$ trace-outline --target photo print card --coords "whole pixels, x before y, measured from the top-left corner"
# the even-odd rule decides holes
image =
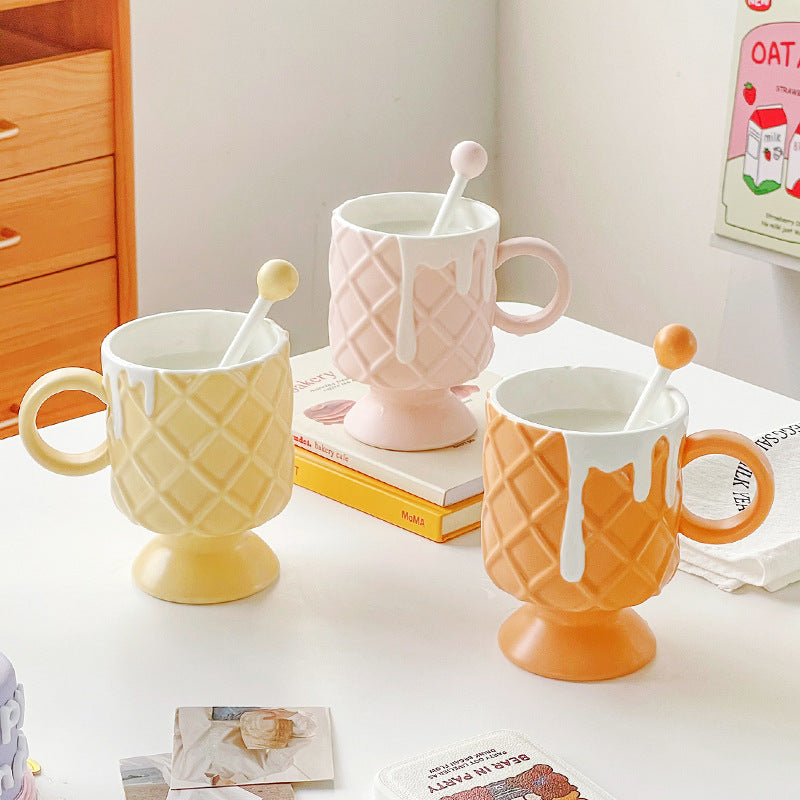
[[[249,707],[183,707],[176,709],[170,786],[173,790],[217,786],[236,786],[328,780],[334,778],[329,708],[307,707],[297,708],[253,706]]]
[[[224,786],[217,789],[177,790],[170,790],[172,753],[165,753],[156,755],[132,757],[120,760],[120,768],[125,800],[252,800],[256,797],[262,800],[293,800],[294,795],[293,787],[289,783],[251,785],[244,787]]]
[[[165,800],[169,790],[171,753],[143,756],[120,759],[120,770],[125,800]]]

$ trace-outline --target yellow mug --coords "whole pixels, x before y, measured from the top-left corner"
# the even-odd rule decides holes
[[[21,440],[33,458],[48,469],[66,475],[85,475],[111,464],[111,493],[117,507],[131,520],[158,534],[134,561],[133,574],[138,587],[161,599],[186,603],[216,603],[245,597],[264,588],[278,576],[278,561],[271,549],[249,529],[262,524],[283,510],[292,492],[294,457],[291,433],[292,393],[288,333],[269,319],[262,320],[240,362],[227,367],[217,366],[246,315],[222,310],[194,310],[165,313],[133,320],[112,331],[101,344],[102,375],[84,368],[59,369],[43,376],[30,387],[21,404],[19,422]],[[61,391],[78,389],[92,393],[108,405],[105,440],[93,449],[81,454],[64,453],[44,442],[36,426],[37,411],[49,397]]]

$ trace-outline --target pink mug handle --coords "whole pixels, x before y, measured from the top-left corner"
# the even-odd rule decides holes
[[[495,270],[510,258],[522,255],[529,255],[545,261],[555,273],[557,280],[557,286],[555,294],[547,306],[536,314],[521,316],[508,314],[497,306],[495,310],[494,325],[507,332],[518,335],[538,332],[550,326],[564,313],[571,295],[571,280],[566,266],[561,255],[555,247],[543,240],[531,237],[517,237],[502,242],[497,245]]]

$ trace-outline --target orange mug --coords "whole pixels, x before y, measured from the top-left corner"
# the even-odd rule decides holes
[[[682,393],[671,387],[662,392],[644,425],[628,432],[622,429],[646,382],[640,376],[607,368],[563,367],[530,371],[502,380],[489,393],[483,458],[484,492],[482,519],[482,545],[486,571],[497,586],[526,603],[500,627],[499,646],[511,661],[536,674],[566,680],[596,680],[622,676],[643,667],[655,655],[655,638],[646,623],[630,608],[659,593],[675,573],[679,560],[678,532],[704,543],[728,543],[745,537],[764,521],[773,503],[774,480],[770,464],[759,448],[741,434],[715,429],[686,436],[688,404]],[[759,487],[755,500],[746,510],[721,521],[702,518],[682,505],[682,468],[696,458],[713,453],[727,454],[748,464]]]

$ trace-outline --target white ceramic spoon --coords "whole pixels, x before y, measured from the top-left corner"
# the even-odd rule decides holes
[[[697,350],[696,338],[690,329],[678,324],[664,326],[656,335],[653,346],[658,364],[634,407],[623,429],[625,431],[631,430],[645,421],[652,404],[666,385],[673,371],[691,362]]]
[[[468,181],[480,175],[484,170],[488,162],[488,157],[484,148],[476,142],[470,141],[464,141],[455,146],[451,154],[451,165],[454,171],[454,176],[430,231],[431,236],[437,235],[443,232],[448,225],[454,206],[463,193]]]
[[[256,325],[265,317],[273,304],[292,295],[298,286],[299,278],[296,268],[286,260],[274,259],[262,265],[257,274],[257,283],[259,295],[218,365],[222,367],[230,366],[240,360],[246,349]]]

